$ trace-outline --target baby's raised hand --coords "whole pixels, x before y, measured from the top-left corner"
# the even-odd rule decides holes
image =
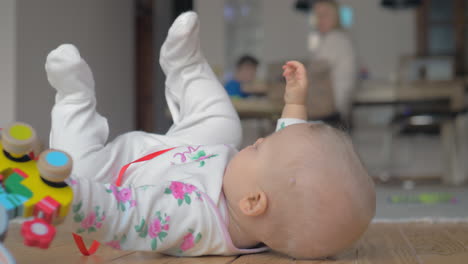
[[[308,84],[307,74],[305,68],[303,64],[297,61],[288,61],[282,67],[284,71],[283,75],[286,79],[287,84],[286,85],[284,97],[285,103],[288,104],[304,105],[306,104]]]

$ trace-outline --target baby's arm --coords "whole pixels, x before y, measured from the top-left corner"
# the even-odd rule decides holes
[[[306,108],[307,97],[308,81],[306,71],[304,65],[297,61],[288,61],[283,67],[284,70],[283,75],[286,79],[287,84],[286,85],[284,97],[285,103],[282,114],[282,118],[293,118],[298,119],[307,120],[307,106]]]
[[[288,61],[283,67],[284,70],[283,75],[286,79],[287,82],[284,95],[285,105],[283,109],[282,116],[277,125],[277,131],[289,125],[299,123],[303,123],[307,121],[307,97],[308,81],[305,67],[299,61]]]

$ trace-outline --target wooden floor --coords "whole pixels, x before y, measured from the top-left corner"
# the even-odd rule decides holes
[[[333,259],[310,261],[301,261],[288,258],[272,253],[267,253],[234,257],[215,257],[177,258],[151,253],[117,251],[107,247],[102,246],[96,255],[88,257],[81,256],[72,241],[71,234],[59,234],[48,251],[23,246],[19,231],[18,225],[11,226],[7,237],[6,246],[12,253],[19,264],[26,263],[59,263],[63,264],[94,263],[119,263],[123,264],[132,263],[172,264],[193,263],[221,264],[264,263],[282,264],[287,263],[315,264],[322,263],[333,263],[346,264],[350,263],[383,264],[391,263],[406,264],[414,263],[421,264],[468,264],[468,224],[438,224],[414,223],[410,224],[373,224],[359,242],[351,249]]]

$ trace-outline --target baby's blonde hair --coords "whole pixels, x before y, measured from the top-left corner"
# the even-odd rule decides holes
[[[267,190],[269,199],[269,215],[279,219],[274,229],[276,233],[270,235],[282,237],[282,239],[272,239],[272,244],[268,246],[275,250],[293,257],[302,258],[312,258],[327,256],[334,254],[346,247],[360,236],[369,223],[375,212],[375,195],[372,181],[369,177],[347,134],[324,124],[311,124],[304,133],[303,145],[291,146],[297,149],[297,155],[287,158],[271,179],[284,182],[274,189]],[[330,244],[331,237],[336,236],[343,228],[352,232],[348,240]],[[326,228],[331,228],[330,232],[324,237],[322,231]],[[342,215],[344,219],[335,219],[331,215]]]

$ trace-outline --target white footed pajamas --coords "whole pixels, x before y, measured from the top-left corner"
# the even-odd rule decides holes
[[[239,119],[225,91],[214,75],[200,51],[198,34],[199,26],[197,15],[190,11],[178,17],[170,29],[166,40],[161,50],[160,63],[166,75],[166,96],[174,123],[165,136],[142,132],[132,132],[125,134],[106,144],[109,130],[107,120],[96,112],[96,102],[92,72],[73,45],[62,45],[48,55],[46,65],[47,76],[50,83],[57,91],[56,102],[52,110],[52,127],[50,137],[50,147],[67,151],[74,160],[73,176],[69,182],[74,194],[72,206],[64,224],[67,229],[118,249],[159,251],[167,254],[184,256],[215,255],[229,255],[265,251],[265,247],[253,249],[239,249],[234,246],[227,230],[228,216],[222,188],[223,175],[228,162],[238,151],[231,146],[239,146],[241,139],[241,131]],[[132,164],[124,173],[121,187],[115,184],[122,166],[149,154],[164,150],[168,151],[149,160]],[[298,120],[283,120],[281,127]]]
[[[96,112],[96,101],[94,93],[94,81],[91,71],[74,46],[62,45],[48,55],[46,66],[48,79],[52,86],[57,89],[56,103],[52,110],[52,126],[49,146],[67,151],[80,164],[73,169],[76,175],[94,174],[93,179],[108,183],[113,180],[121,166],[143,156],[143,154],[163,148],[192,144],[206,145],[221,144],[233,144],[237,147],[241,141],[241,129],[238,117],[222,86],[218,81],[201,53],[199,46],[199,22],[195,13],[191,12],[182,15],[175,21],[161,50],[160,63],[166,75],[166,95],[169,107],[175,123],[164,136],[142,132],[131,132],[123,135],[106,145],[109,129],[106,119]],[[96,164],[100,164],[100,170],[96,171]]]
[[[198,38],[199,24],[195,13],[189,12],[182,15],[175,21],[161,50],[161,65],[167,77],[166,86],[166,97],[175,122],[166,135],[137,132],[127,133],[106,144],[109,130],[107,120],[96,112],[96,102],[92,72],[73,45],[62,45],[48,55],[46,65],[47,76],[50,83],[57,91],[56,102],[52,110],[52,127],[50,137],[50,147],[67,151],[74,160],[73,176],[69,182],[74,192],[73,204],[64,224],[71,231],[97,240],[115,248],[134,250],[152,250],[174,255],[192,256],[210,254],[221,254],[226,255],[253,252],[266,249],[242,250],[234,247],[227,231],[227,216],[222,188],[222,180],[225,167],[236,151],[231,145],[238,146],[241,140],[241,131],[239,119],[223,88],[214,75],[200,51]],[[115,183],[121,167],[152,152],[175,148],[153,159],[131,165],[123,176],[122,186],[118,187]]]

